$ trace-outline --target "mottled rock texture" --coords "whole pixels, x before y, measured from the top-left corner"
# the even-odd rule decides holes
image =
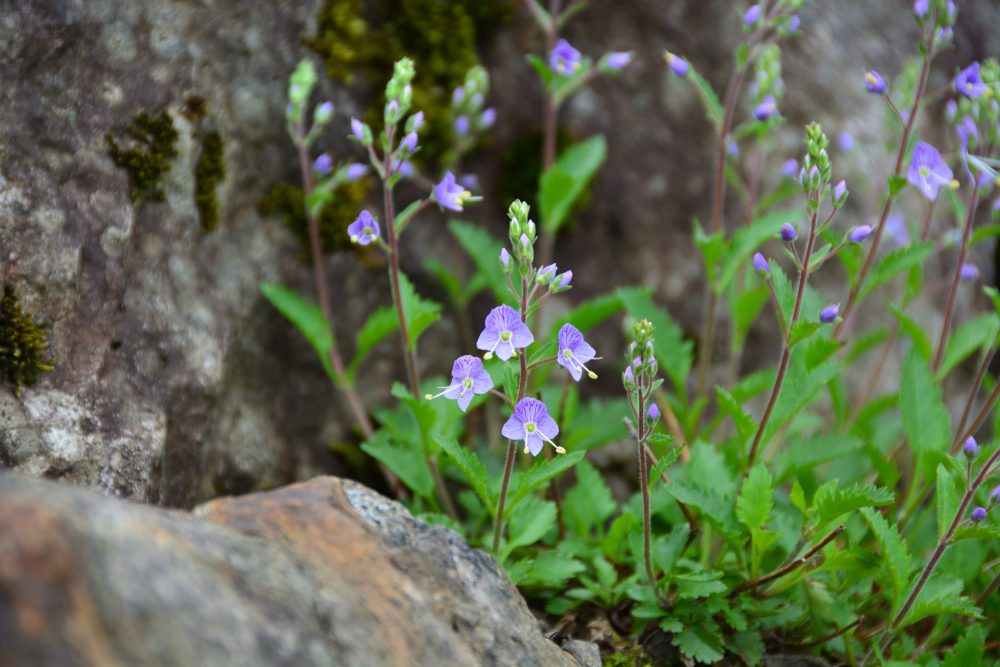
[[[64,484],[0,473],[0,650],[0,665],[44,667],[167,666],[259,667],[486,666],[530,665],[571,667],[577,663],[544,637],[522,598],[491,557],[470,547],[451,530],[417,521],[401,506],[356,483],[324,477],[271,492],[217,500],[196,508],[192,514],[132,504]]]
[[[0,464],[34,475],[64,478],[106,493],[184,508],[221,493],[265,488],[338,468],[326,446],[333,440],[354,442],[349,416],[337,400],[306,342],[258,295],[257,282],[264,278],[313,292],[300,245],[278,221],[260,217],[256,206],[274,184],[295,180],[295,160],[282,123],[287,74],[308,51],[300,37],[312,33],[321,0],[0,0],[0,278],[37,317],[51,322],[56,368],[16,398],[9,387],[0,387]],[[719,90],[725,85],[745,3],[732,0],[593,2],[568,28],[566,36],[586,54],[634,48],[638,60],[618,78],[599,81],[567,104],[560,121],[577,138],[603,131],[609,138],[609,160],[594,186],[590,207],[565,230],[554,259],[576,272],[576,289],[561,300],[564,305],[627,283],[649,285],[693,336],[700,326],[702,270],[692,250],[691,218],[707,216],[714,139],[691,90],[666,72],[660,56],[664,47],[687,56]],[[765,181],[775,179],[781,160],[800,153],[801,126],[816,118],[834,135],[846,129],[858,136],[859,154],[833,157],[853,184],[844,226],[865,221],[878,201],[855,185],[870,177],[880,182],[886,166],[872,157],[886,135],[878,100],[863,93],[859,75],[868,66],[893,76],[913,49],[916,27],[906,3],[895,0],[823,0],[802,11],[803,36],[789,43],[784,63],[786,127],[764,165]],[[518,4],[516,16],[481,53],[495,84],[490,100],[500,113],[494,140],[472,163],[485,186],[486,201],[467,216],[500,235],[507,202],[497,201],[500,157],[516,139],[540,128],[538,81],[522,54],[540,49],[543,40]],[[178,154],[162,185],[164,202],[132,203],[127,176],[109,156],[105,134],[120,135],[138,110],[168,111],[179,133]],[[385,275],[349,252],[332,255],[328,267],[338,306],[338,330],[347,347],[364,316],[389,298]],[[929,87],[943,86],[956,65],[1000,51],[999,8],[992,2],[963,2],[954,51],[942,56]],[[217,189],[221,215],[217,231],[203,232],[195,205],[195,169],[204,132],[214,129],[222,137],[227,175]],[[431,213],[404,239],[403,266],[424,293],[443,301],[419,267],[427,254],[464,262],[441,222]],[[388,401],[389,381],[402,377],[395,340],[386,340],[383,359],[366,365],[361,391],[369,405]],[[442,371],[463,350],[452,319],[433,326],[422,346],[424,374]],[[318,96],[335,100],[339,114],[330,135],[343,136],[345,118],[365,110],[364,94],[323,82]],[[769,319],[748,345],[743,364],[756,367],[774,355]],[[609,359],[621,345],[616,323],[608,323],[593,339]],[[203,97],[208,116],[196,122],[184,115],[186,98]],[[604,373],[598,390],[615,392],[614,373]],[[728,227],[740,222],[738,199],[732,196]],[[336,155],[350,155],[346,140],[330,140]],[[474,321],[494,304],[473,303]]]

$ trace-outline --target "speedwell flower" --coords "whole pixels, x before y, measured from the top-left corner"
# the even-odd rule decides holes
[[[954,83],[956,91],[969,97],[979,97],[986,93],[988,88],[982,80],[980,76],[980,66],[979,62],[975,62],[966,68],[960,71],[956,78]]]
[[[550,68],[558,74],[566,76],[574,74],[580,66],[582,57],[580,52],[573,47],[564,39],[560,39],[550,54],[549,63]]]
[[[607,57],[606,63],[607,67],[613,70],[620,70],[627,66],[631,62],[632,58],[631,52],[612,52]]]
[[[470,192],[456,182],[455,176],[449,170],[434,189],[434,196],[441,207],[456,211],[462,211],[464,202],[471,196]]]
[[[885,93],[887,89],[887,85],[885,80],[879,73],[874,70],[869,70],[865,75],[865,85],[867,90],[872,93],[881,94]]]
[[[754,117],[759,121],[765,121],[777,115],[778,111],[776,101],[773,95],[767,95],[755,108],[753,112]]]
[[[790,223],[785,222],[787,223],[783,223],[780,229],[780,235],[782,239],[787,242],[794,241],[797,237],[797,232],[794,226]]]
[[[313,169],[317,174],[325,176],[330,173],[333,164],[330,156],[326,153],[322,153],[313,161]]]
[[[907,176],[908,181],[917,188],[930,200],[935,200],[939,187],[943,185],[947,187],[956,187],[958,183],[953,180],[953,172],[945,162],[936,148],[924,141],[916,143]]]
[[[977,458],[980,450],[974,437],[970,436],[965,442],[962,449],[965,456],[970,459],[973,460]]]
[[[987,515],[987,510],[983,507],[976,507],[971,511],[970,519],[974,522],[979,522],[985,519]]]
[[[506,361],[516,354],[516,349],[526,347],[534,341],[533,336],[526,324],[522,321],[517,311],[506,305],[502,305],[491,310],[486,319],[484,328],[477,341],[477,348],[486,351],[485,358],[489,359],[495,354],[502,360]]]
[[[755,270],[763,277],[766,277],[770,271],[768,260],[759,252],[754,254],[752,262]]]
[[[980,270],[975,264],[969,263],[964,263],[961,267],[959,273],[961,281],[973,281],[978,279],[980,275]]]
[[[523,440],[525,452],[537,456],[541,451],[545,442],[551,444],[555,449],[557,453],[565,453],[565,449],[555,444],[553,439],[559,432],[559,427],[549,414],[544,403],[534,398],[527,397],[520,400],[515,407],[513,414],[504,425],[502,429],[502,435],[512,440]]]
[[[365,246],[375,241],[379,238],[380,232],[379,226],[371,214],[366,210],[362,210],[354,222],[348,226],[348,233],[352,242]]]
[[[470,355],[464,355],[455,360],[452,371],[452,383],[445,387],[440,387],[444,390],[436,395],[427,394],[424,399],[431,400],[441,396],[456,401],[462,412],[466,411],[475,395],[488,393],[494,386],[493,380],[485,369],[480,358]]]
[[[571,324],[565,323],[558,332],[558,350],[556,359],[557,363],[567,369],[575,381],[579,381],[584,370],[591,379],[597,379],[597,374],[589,369],[585,364],[593,359],[597,358],[595,349],[585,341],[581,332]]]

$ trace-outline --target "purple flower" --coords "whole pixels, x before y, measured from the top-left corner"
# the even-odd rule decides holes
[[[424,122],[424,111],[418,111],[409,118],[408,123],[410,132],[417,132]]]
[[[366,175],[368,171],[368,166],[361,163],[350,163],[345,170],[345,179],[348,181],[355,181]]]
[[[573,275],[573,270],[568,270],[561,274],[560,274],[553,279],[550,289],[564,290],[570,288]]]
[[[1000,503],[1000,485],[998,485],[989,493],[989,499],[991,504]]]
[[[558,74],[565,76],[571,75],[577,71],[581,64],[581,53],[570,45],[565,39],[560,39],[550,54],[549,63],[550,68]]]
[[[885,233],[896,245],[901,246],[907,245],[910,241],[908,229],[904,217],[900,214],[892,214],[885,220]]]
[[[380,232],[379,226],[377,222],[367,210],[362,210],[354,222],[348,226],[348,233],[352,242],[356,243],[363,246],[370,244],[379,238]]]
[[[607,67],[613,70],[621,70],[630,63],[632,56],[630,52],[613,52],[608,55],[606,61]]]
[[[797,160],[792,158],[782,163],[781,172],[782,176],[789,178],[794,178],[798,175],[799,167]]]
[[[334,111],[334,106],[332,102],[326,101],[319,105],[314,112],[314,119],[317,124],[325,124],[332,118]]]
[[[956,99],[949,99],[945,106],[945,113],[946,119],[950,121],[953,120],[957,113],[958,109],[958,105]]]
[[[934,200],[941,185],[950,187],[953,179],[953,172],[944,161],[936,148],[926,142],[920,141],[915,146],[907,176],[909,182],[916,187],[930,200]]]
[[[417,149],[418,137],[416,132],[409,132],[404,138],[400,145],[400,148],[403,154],[410,155]]]
[[[557,453],[565,453],[565,449],[555,444],[553,439],[559,432],[559,428],[555,421],[550,417],[544,403],[534,398],[527,397],[520,400],[515,407],[513,414],[504,425],[502,429],[502,436],[512,440],[523,440],[525,452],[537,456],[541,451],[545,442],[551,444],[555,449]]]
[[[459,183],[464,187],[469,190],[478,189],[479,185],[478,179],[475,174],[464,174],[459,180]]]
[[[794,241],[797,237],[797,233],[795,228],[792,224],[788,223],[782,223],[780,230],[780,235],[783,240],[787,242]]]
[[[954,83],[956,91],[969,97],[979,97],[983,95],[987,92],[988,88],[982,80],[980,76],[980,66],[979,62],[974,62],[957,75]]]
[[[365,131],[364,133],[365,125],[361,121],[356,118],[352,117],[351,122],[351,130],[354,137],[363,143],[365,139]]]
[[[801,21],[797,14],[791,16],[785,28],[788,33],[795,33],[799,30]]]
[[[769,274],[770,270],[768,261],[759,251],[753,255],[753,265],[755,270],[763,277]]]
[[[970,436],[963,445],[963,453],[968,459],[973,460],[977,458],[979,454],[979,447],[974,437]]]
[[[832,304],[822,309],[820,316],[820,321],[824,323],[833,323],[839,316],[839,304]]]
[[[987,517],[987,512],[986,508],[982,507],[977,507],[972,510],[970,515],[970,519],[974,522],[979,522],[983,520]]]
[[[328,154],[324,153],[316,158],[313,163],[313,170],[320,175],[326,175],[332,170],[332,159]]]
[[[463,99],[465,95],[464,87],[458,86],[453,92],[452,100],[455,105],[459,104]]]
[[[765,121],[777,115],[778,111],[775,99],[772,95],[767,95],[755,108],[753,112],[754,117],[760,121]]]
[[[400,174],[405,177],[410,177],[415,173],[415,169],[412,163],[407,160],[403,160],[397,164],[396,171]]]
[[[856,144],[855,137],[849,132],[845,131],[838,134],[838,145],[841,150],[845,152],[852,152],[855,148]]]
[[[565,323],[558,332],[558,350],[556,359],[557,363],[567,369],[575,381],[579,381],[584,370],[590,379],[597,379],[597,374],[586,367],[586,363],[596,358],[596,350],[585,341],[581,332],[571,324]]]
[[[426,394],[425,399],[430,400],[441,396],[456,401],[463,412],[467,410],[474,396],[487,393],[494,387],[494,382],[483,366],[482,360],[472,355],[464,355],[455,360],[452,371],[452,383],[445,387],[441,387],[443,391],[435,395]]]
[[[689,66],[688,62],[683,58],[667,51],[664,56],[667,64],[671,71],[678,77],[685,78],[688,72]]]
[[[509,269],[510,255],[506,248],[502,248],[500,252],[499,257],[503,267],[505,270]]]
[[[761,19],[762,11],[760,4],[753,4],[746,12],[744,16],[744,24],[747,26],[751,26],[757,23]]]
[[[970,137],[974,140],[978,140],[978,130],[975,122],[968,116],[964,116],[954,128],[957,134],[963,147],[967,150],[968,146],[968,142]]]
[[[650,423],[653,424],[658,420],[660,415],[660,410],[655,402],[651,403],[647,411],[647,417]]]
[[[886,92],[887,86],[885,79],[880,74],[874,70],[869,70],[865,75],[865,85],[868,91],[877,94],[882,94]]]
[[[447,172],[442,179],[434,188],[434,195],[437,201],[442,207],[455,211],[462,211],[464,202],[471,194],[469,191],[464,189],[461,185],[457,184],[454,176],[451,172]]]
[[[480,121],[482,127],[487,128],[491,127],[494,123],[496,119],[496,110],[491,107],[484,110],[481,116]]]
[[[390,123],[395,123],[398,119],[400,108],[399,102],[395,99],[391,99],[386,106],[385,115]]]
[[[967,263],[963,263],[960,269],[960,279],[964,281],[972,281],[977,280],[980,276],[980,271],[975,264]]]
[[[739,147],[737,142],[728,134],[725,139],[726,147],[726,154],[735,159],[739,157],[740,153]]]
[[[465,114],[457,116],[454,122],[454,131],[460,136],[465,136],[469,133],[470,127],[470,122],[468,117]]]
[[[916,0],[913,4],[913,10],[917,17],[922,20],[926,17],[928,10],[928,0]]]
[[[541,284],[546,284],[554,277],[557,271],[557,265],[553,263],[538,269],[536,277],[536,281]]]
[[[534,341],[533,335],[514,309],[506,305],[502,305],[492,309],[486,318],[485,327],[477,341],[477,348],[486,351],[485,358],[490,359],[494,354],[502,360],[506,361],[516,354],[516,348],[525,348]]]
[[[623,373],[623,382],[624,386],[628,389],[634,388],[635,384],[635,380],[631,365],[628,365]]]
[[[853,228],[850,232],[848,236],[849,241],[856,243],[860,243],[867,239],[872,234],[872,228],[868,225],[861,225]]]

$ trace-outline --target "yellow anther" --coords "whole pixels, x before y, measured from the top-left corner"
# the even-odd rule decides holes
[[[556,450],[557,454],[562,454],[566,453],[566,449],[565,448],[560,446],[556,446]]]
[[[526,444],[522,452],[525,454],[529,454],[530,452],[530,450]]]
[[[514,358],[518,358],[518,354],[515,349],[515,351],[512,351],[511,357]]]
[[[489,360],[492,359],[493,355],[492,352],[486,352],[483,357],[485,360]]]
[[[357,243],[359,239],[359,235],[355,234],[350,237],[352,242],[355,243]]]
[[[599,377],[598,376],[595,372],[591,371],[588,371],[588,377],[591,379],[596,379]]]
[[[433,399],[433,395],[429,393],[428,393],[424,395],[424,399],[427,400],[431,400]]]
[[[957,190],[960,186],[959,182],[957,180],[953,179],[948,183],[948,187],[953,190]]]

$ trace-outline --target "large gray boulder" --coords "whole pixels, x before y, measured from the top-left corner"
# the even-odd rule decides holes
[[[572,667],[577,662],[544,637],[522,598],[490,555],[471,548],[451,530],[414,519],[403,507],[356,483],[327,477],[266,493],[216,500],[188,513],[136,505],[63,484],[0,473],[0,644],[0,665],[30,665],[34,667],[189,667],[193,665],[245,667],[426,667],[526,665]]]

